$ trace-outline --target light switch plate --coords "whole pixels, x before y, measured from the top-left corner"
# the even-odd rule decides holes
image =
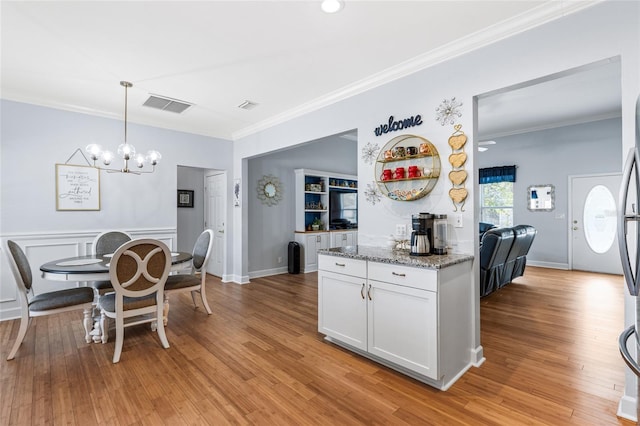
[[[463,226],[463,219],[462,214],[456,214],[458,215],[454,215],[454,227],[457,228],[462,228]]]

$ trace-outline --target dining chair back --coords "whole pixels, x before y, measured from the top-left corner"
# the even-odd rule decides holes
[[[102,255],[114,253],[121,245],[131,240],[131,236],[127,233],[123,231],[106,231],[97,235],[94,240],[92,246],[92,253],[98,255]],[[96,281],[92,281],[88,284],[95,289],[96,300],[104,293],[113,291],[113,287],[110,280],[100,280]]]
[[[18,295],[21,306],[21,314],[20,325],[14,345],[6,360],[13,360],[24,339],[32,317],[50,315],[73,310],[84,310],[85,341],[90,344],[91,340],[90,334],[92,322],[91,318],[94,296],[93,290],[88,287],[82,287],[43,293],[35,295],[32,287],[33,279],[31,268],[28,259],[20,246],[12,240],[7,240],[7,249],[10,267],[18,289]]]
[[[210,229],[205,229],[199,236],[196,241],[192,254],[192,265],[190,274],[181,274],[169,276],[165,288],[165,323],[167,325],[169,309],[168,296],[173,293],[182,292],[190,292],[195,307],[197,308],[196,297],[196,293],[199,293],[203,306],[210,316],[212,312],[207,301],[205,281],[206,281],[206,267],[212,253],[213,241],[213,231]]]
[[[156,329],[163,347],[168,349],[169,345],[164,329],[163,316],[164,287],[171,268],[171,255],[167,246],[162,242],[151,239],[135,239],[120,246],[113,255],[109,268],[110,278],[115,292],[101,296],[99,302],[101,310],[101,324],[103,332],[103,343],[106,343],[108,331],[107,323],[109,318],[115,319],[116,339],[113,359],[113,363],[119,362],[122,350],[124,338],[124,328],[138,324],[151,323]]]

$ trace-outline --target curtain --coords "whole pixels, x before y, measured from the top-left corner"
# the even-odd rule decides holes
[[[479,183],[482,184],[494,183],[503,182],[516,182],[516,165],[512,166],[505,166],[499,167],[483,168],[479,169]]]

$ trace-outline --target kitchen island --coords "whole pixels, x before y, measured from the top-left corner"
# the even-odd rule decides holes
[[[351,246],[320,250],[318,258],[318,329],[328,341],[346,348],[439,389],[446,390],[472,366],[472,332],[474,325],[472,310],[472,256],[463,254],[412,256],[407,252],[367,246]]]

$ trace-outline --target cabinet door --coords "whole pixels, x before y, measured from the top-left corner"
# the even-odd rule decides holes
[[[438,379],[437,298],[437,293],[398,285],[369,280],[367,287],[368,311],[368,351],[373,354],[433,379]]]
[[[318,267],[318,250],[329,248],[329,233],[314,233],[307,235],[306,234],[304,251],[305,263],[305,272],[317,271]]]
[[[320,270],[318,274],[318,331],[324,334],[361,350],[367,350],[367,303],[365,293],[366,279],[328,272]]]

